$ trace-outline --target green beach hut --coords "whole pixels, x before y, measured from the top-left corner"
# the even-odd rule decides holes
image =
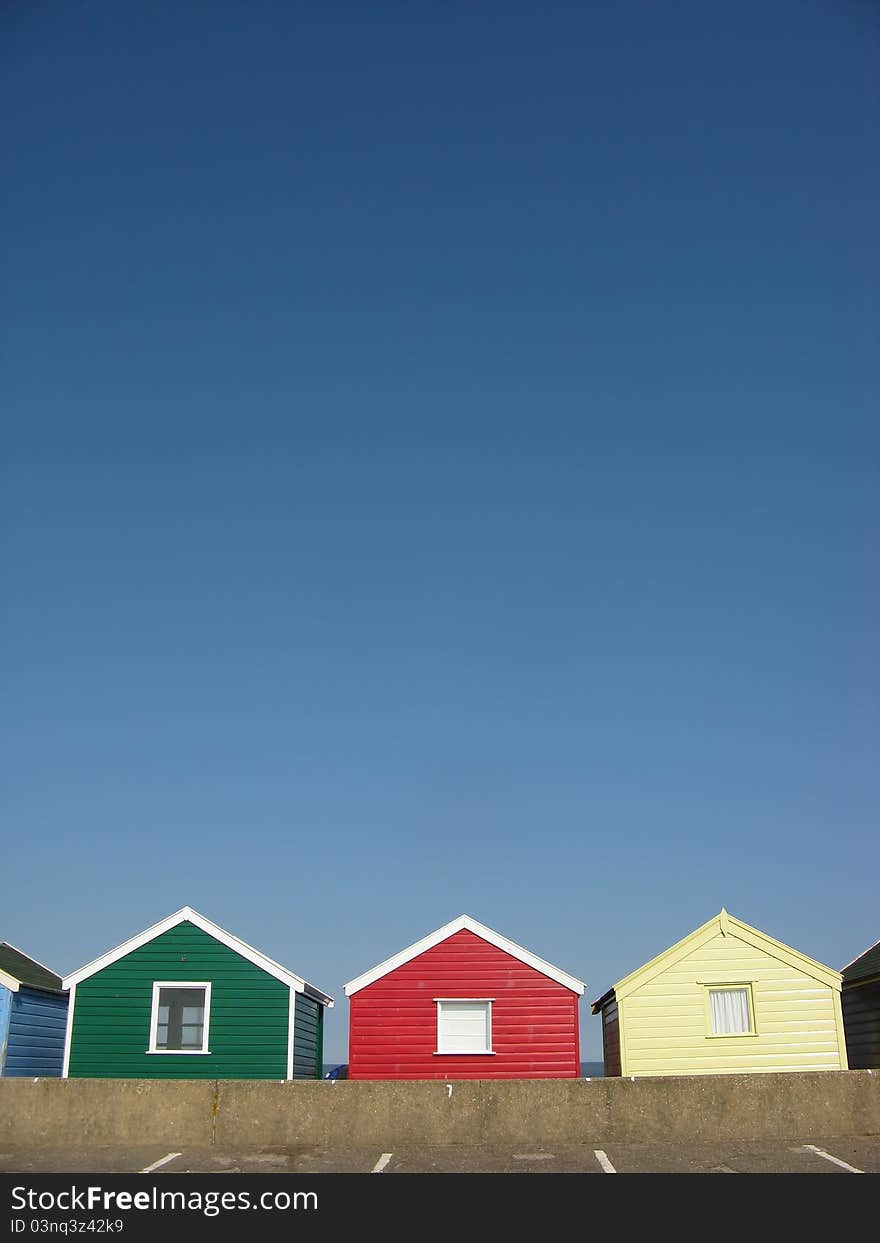
[[[64,978],[63,987],[69,994],[63,1073],[65,1077],[114,1078],[202,1078],[321,1079],[324,1009],[333,1005],[331,997],[189,907],[183,908]]]

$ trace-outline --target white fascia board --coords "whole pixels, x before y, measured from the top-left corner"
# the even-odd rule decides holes
[[[315,986],[305,980],[304,985],[305,995],[315,1000],[326,1008],[329,1009],[334,1007],[334,999],[324,993]]]
[[[66,990],[91,976],[183,922],[190,922],[238,954],[297,992],[303,992],[307,986],[305,981],[279,964],[189,907],[184,907],[64,978],[62,987]],[[325,1004],[330,1004],[333,1000],[327,997]]]
[[[295,1013],[296,991],[293,987],[289,989],[288,1031],[286,1077],[287,1081],[294,1080],[295,1035]]]
[[[12,992],[18,992],[20,981],[16,978],[12,976],[0,969],[0,984]]]
[[[62,1077],[66,1080],[69,1076],[69,1068],[72,1044],[72,1035],[74,1016],[74,1012],[76,993],[76,986],[74,985],[69,989],[68,1008],[66,1019]]]
[[[549,977],[580,996],[586,991],[584,983],[535,955],[469,916],[462,915],[343,986],[346,996],[350,996],[409,961],[437,945],[459,931],[465,929]]]

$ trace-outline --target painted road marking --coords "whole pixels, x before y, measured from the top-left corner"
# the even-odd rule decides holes
[[[145,1174],[153,1171],[182,1155],[180,1152],[171,1152],[138,1172]]]
[[[614,1174],[617,1172],[615,1168],[603,1150],[594,1150],[594,1153],[601,1167],[605,1173]]]
[[[535,1161],[553,1159],[555,1154],[547,1152],[538,1152],[534,1153],[512,1153],[513,1159],[519,1160]]]
[[[382,1153],[376,1164],[370,1172],[376,1174],[383,1172],[388,1163],[391,1159],[393,1153]]]
[[[864,1171],[857,1168],[834,1156],[823,1149],[813,1145],[803,1145],[805,1150],[813,1152],[840,1167],[852,1173],[864,1173]]]

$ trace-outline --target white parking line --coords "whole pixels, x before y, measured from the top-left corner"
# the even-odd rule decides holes
[[[857,1168],[834,1156],[823,1149],[810,1144],[802,1146],[805,1150],[813,1152],[840,1167],[852,1173],[864,1173],[864,1171]]]
[[[149,1173],[166,1164],[176,1158],[182,1155],[180,1152],[172,1152],[141,1170],[139,1172],[144,1174]]]
[[[392,1153],[383,1153],[372,1170],[371,1173],[377,1174],[383,1172],[383,1171],[392,1157]]]
[[[594,1153],[601,1167],[605,1173],[614,1174],[617,1172],[615,1168],[603,1150],[594,1150]]]

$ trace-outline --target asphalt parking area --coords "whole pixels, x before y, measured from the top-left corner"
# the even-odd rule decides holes
[[[513,1146],[502,1147],[389,1145],[386,1149],[355,1147],[288,1147],[246,1151],[230,1151],[218,1148],[159,1149],[152,1147],[101,1148],[84,1146],[76,1150],[36,1147],[0,1150],[0,1173],[144,1173],[158,1177],[164,1174],[208,1173],[220,1175],[357,1173],[387,1175],[414,1173],[592,1174],[663,1173],[708,1174],[765,1173],[831,1174],[880,1173],[880,1136],[842,1138],[804,1137],[788,1142],[747,1142],[716,1144],[607,1144],[601,1149],[591,1145]]]

